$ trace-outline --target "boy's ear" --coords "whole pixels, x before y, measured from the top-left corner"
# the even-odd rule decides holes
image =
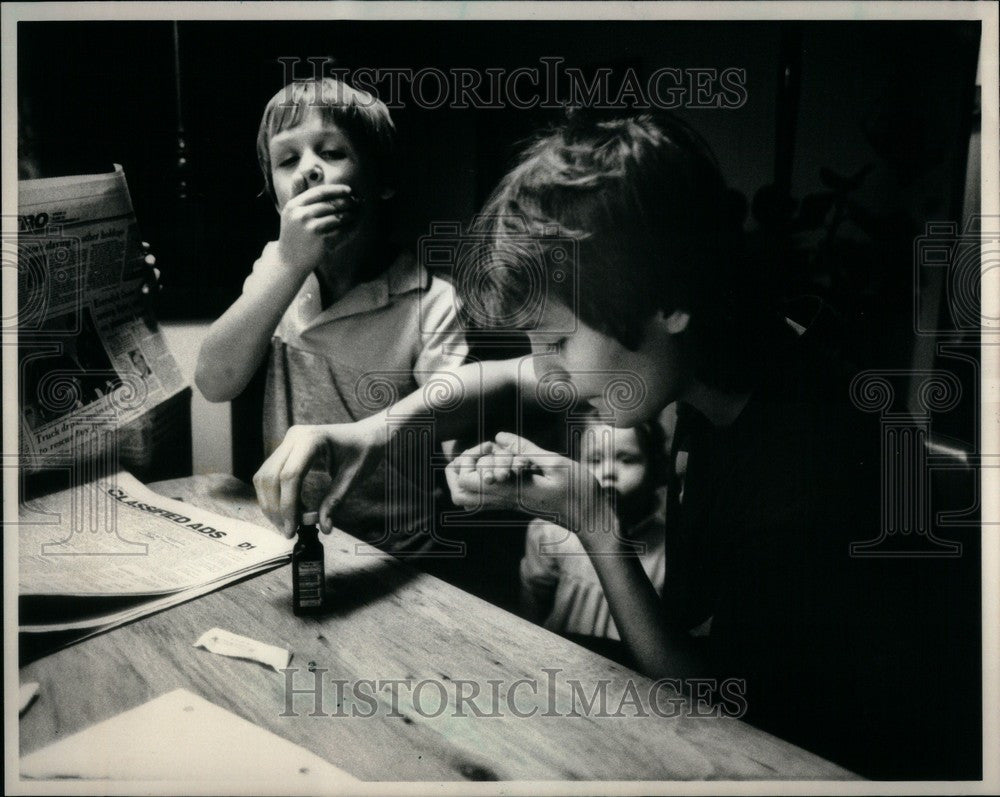
[[[389,186],[385,186],[381,191],[379,195],[382,200],[387,200],[393,197],[396,192],[395,188]]]
[[[690,321],[690,313],[679,309],[673,311],[667,315],[661,315],[666,330],[671,334],[678,334],[685,331]]]

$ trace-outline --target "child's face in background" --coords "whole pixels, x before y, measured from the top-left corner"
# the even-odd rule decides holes
[[[353,195],[362,201],[362,213],[374,206],[373,199],[377,191],[375,172],[363,159],[345,132],[332,122],[324,121],[319,114],[310,113],[301,124],[278,133],[269,142],[273,186],[279,213],[291,198],[314,186],[341,184],[351,186]]]
[[[600,424],[586,428],[581,443],[581,461],[591,469],[603,489],[613,489],[621,499],[634,499],[646,489],[648,475],[649,461],[638,434],[634,428],[616,428]]]

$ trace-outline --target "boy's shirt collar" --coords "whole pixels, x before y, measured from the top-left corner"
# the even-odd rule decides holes
[[[396,258],[385,274],[388,291],[390,297],[418,290],[423,290],[428,287],[430,280],[430,274],[422,264],[417,262],[415,257],[408,252],[402,252]]]
[[[424,266],[416,261],[412,254],[404,252],[397,257],[386,271],[371,281],[357,284],[324,311],[321,306],[321,295],[319,281],[314,273],[309,274],[295,300],[303,332],[329,322],[354,315],[367,313],[390,305],[395,297],[417,290],[424,290],[430,282],[430,275]]]

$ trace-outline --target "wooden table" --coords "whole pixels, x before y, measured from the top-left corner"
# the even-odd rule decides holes
[[[291,611],[289,569],[283,567],[49,655],[22,668],[20,680],[40,683],[40,698],[20,722],[22,755],[181,686],[310,750],[363,780],[506,780],[847,779],[855,776],[839,767],[732,718],[637,716],[633,705],[624,706],[625,716],[570,716],[574,678],[589,696],[604,681],[610,714],[616,712],[632,681],[644,705],[654,682],[367,546],[337,531],[325,540],[328,584],[333,590],[330,613],[318,619],[296,618]],[[284,716],[286,676],[251,662],[225,658],[191,646],[210,627],[219,627],[292,650],[295,688],[313,689],[316,676],[308,667],[323,671],[322,712],[338,713],[335,679],[346,682],[345,716],[313,716],[314,694],[294,695],[294,716]],[[266,524],[248,487],[230,476],[212,475],[155,483],[152,489],[248,521]],[[350,716],[351,691],[373,692],[381,683],[375,716]],[[504,716],[475,717],[470,704],[459,707],[455,696],[472,690],[480,684],[479,710]],[[515,717],[504,697],[519,678],[530,682],[514,688],[514,709],[535,716]],[[396,712],[387,679],[410,679],[412,686],[399,685]],[[362,714],[371,711],[369,702],[352,701]],[[665,707],[672,693],[660,691],[658,705]],[[359,685],[362,678],[377,682],[374,689]],[[537,698],[531,694],[530,681],[539,682]],[[554,700],[547,699],[551,676]],[[448,704],[438,713],[442,693]]]

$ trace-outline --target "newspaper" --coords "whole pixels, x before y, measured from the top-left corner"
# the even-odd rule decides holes
[[[123,170],[116,164],[113,173],[19,181],[18,223],[18,342],[21,403],[20,466],[32,471],[97,454],[115,440],[116,430],[185,389],[184,379],[155,324],[144,315],[141,289],[147,274],[138,228]]]
[[[19,601],[22,632],[40,632],[107,629],[211,591],[232,582],[282,564],[290,557],[293,542],[273,531],[156,494],[124,471],[28,502],[22,508],[19,529]]]

